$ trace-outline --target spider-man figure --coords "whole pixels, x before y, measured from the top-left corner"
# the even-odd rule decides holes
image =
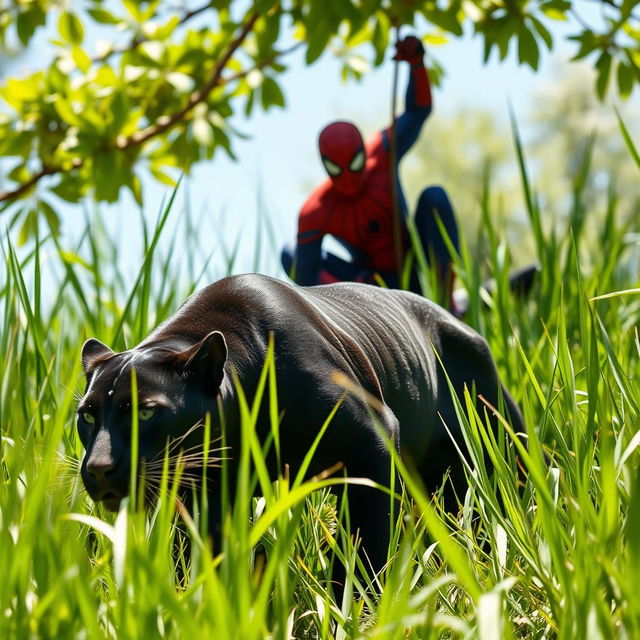
[[[407,205],[400,186],[397,163],[391,171],[391,145],[392,127],[375,133],[365,144],[357,127],[349,122],[333,122],[323,129],[319,137],[319,148],[323,164],[329,176],[310,196],[300,211],[296,247],[284,247],[281,258],[284,268],[298,284],[311,285],[350,280],[375,283],[374,273],[379,274],[389,287],[397,287],[399,267],[394,246],[394,208],[392,202],[392,174],[396,180],[400,218],[402,263],[410,244],[406,223]],[[406,108],[395,124],[397,162],[401,159],[415,142],[433,106],[429,80],[423,59],[425,50],[417,37],[409,36],[397,44],[394,59],[409,62],[410,76],[406,96]],[[451,256],[437,223],[439,217],[454,248],[458,250],[458,232],[453,210],[446,193],[441,187],[431,186],[421,193],[415,213],[415,224],[428,259],[435,259],[438,275],[449,300],[452,284]],[[347,248],[352,260],[346,261],[322,249],[322,238],[329,233]],[[420,290],[415,273],[411,280],[411,289]]]

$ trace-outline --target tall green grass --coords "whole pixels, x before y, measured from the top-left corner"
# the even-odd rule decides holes
[[[637,240],[638,211],[621,211],[612,190],[606,211],[595,211],[582,197],[595,146],[587,145],[583,164],[576,176],[563,229],[547,220],[532,182],[516,130],[516,150],[523,183],[523,195],[542,271],[531,300],[513,299],[506,284],[512,258],[491,213],[496,203],[488,173],[485,181],[479,244],[487,258],[478,261],[463,248],[455,263],[459,281],[471,290],[468,322],[488,338],[503,379],[522,408],[527,426],[527,447],[513,438],[509,425],[496,437],[469,397],[457,406],[465,441],[460,450],[470,481],[457,518],[444,512],[396,458],[402,485],[393,487],[401,500],[397,519],[387,524],[392,532],[389,567],[379,579],[356,567],[360,561],[352,540],[340,531],[348,520],[340,488],[346,481],[339,471],[321,478],[283,477],[272,484],[265,469],[265,446],[278,450],[276,391],[278,382],[272,357],[267,357],[257,398],[243,398],[243,442],[237,479],[223,474],[223,484],[236,482],[238,499],[224,523],[222,551],[213,557],[204,534],[206,502],[180,524],[173,508],[180,475],[159,474],[157,507],[147,514],[128,500],[115,517],[92,504],[83,491],[77,468],[83,452],[74,427],[74,405],[83,385],[78,352],[84,338],[94,335],[119,350],[131,346],[174,310],[195,287],[205,266],[188,257],[183,271],[175,267],[189,247],[161,249],[168,217],[179,213],[170,199],[152,228],[145,228],[139,271],[132,276],[120,270],[119,245],[105,233],[99,213],[91,216],[77,246],[67,247],[45,229],[33,245],[17,250],[9,236],[4,239],[1,291],[0,376],[0,637],[116,638],[191,637],[236,638],[583,638],[640,637],[640,416],[638,319]],[[254,429],[260,397],[269,398],[275,430],[269,443],[258,442]],[[190,572],[186,581],[177,585],[173,554],[181,535],[191,540]],[[347,580],[343,598],[335,602],[329,583],[333,562],[345,563]],[[496,279],[496,291],[489,299],[478,286],[488,275]],[[238,250],[222,250],[230,272]],[[198,234],[185,213],[186,239]],[[436,281],[424,266],[421,277],[427,287]],[[485,451],[494,470],[487,469]]]

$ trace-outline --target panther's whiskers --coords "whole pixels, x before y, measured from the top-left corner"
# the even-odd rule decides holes
[[[167,461],[169,468],[174,467],[179,464],[185,468],[210,467],[220,467],[219,463],[231,459],[227,457],[209,456],[206,459],[206,465],[204,464],[205,460],[205,456],[203,452],[200,453],[193,453],[186,456],[182,456],[178,455],[168,459]],[[165,461],[156,461],[156,462],[146,464],[147,471],[154,470],[162,471],[165,466]]]
[[[74,456],[57,451],[56,456],[57,460],[64,466],[71,466],[79,468],[81,464],[81,460]]]
[[[52,478],[49,487],[54,490],[64,488],[69,485],[70,481],[78,477],[81,465],[81,461],[76,458],[76,457],[58,452],[56,452],[57,464],[55,477]]]
[[[179,482],[185,479],[197,481],[199,484],[202,480],[202,476],[200,474],[192,473],[182,473],[179,478]],[[163,478],[162,474],[150,474],[145,476],[145,480],[148,480],[153,482],[160,483]],[[176,480],[170,480],[169,485],[170,483]]]
[[[165,450],[170,453],[174,452],[179,445],[197,429],[204,426],[206,424],[201,420],[197,422],[184,433],[177,437],[172,439],[169,441]],[[161,451],[153,457],[151,461],[155,460],[157,458],[165,453],[165,451]],[[210,441],[210,445],[220,440],[221,436]]]
[[[193,488],[200,489],[202,482],[202,478],[199,476],[187,476],[189,477],[182,476],[178,482],[178,488]],[[147,478],[146,486],[153,492],[153,496],[156,500],[160,498],[162,483],[161,479],[153,478]]]
[[[205,451],[201,444],[185,449],[180,449],[178,452],[168,456],[168,461],[174,461],[180,458],[185,459],[189,457],[196,456],[204,458]],[[229,447],[222,447],[214,449],[210,449],[209,452],[210,457],[214,457],[219,452],[229,449]],[[161,460],[156,456],[147,462],[150,465],[164,464],[164,456]]]

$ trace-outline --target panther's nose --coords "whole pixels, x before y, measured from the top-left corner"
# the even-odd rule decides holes
[[[86,469],[87,473],[100,483],[104,482],[107,478],[108,474],[116,468],[117,464],[116,455],[114,455],[114,449],[113,434],[106,428],[100,428],[97,433],[86,460]]]
[[[114,459],[104,458],[92,458],[87,463],[86,468],[88,473],[99,481],[104,481],[108,473],[117,467]]]

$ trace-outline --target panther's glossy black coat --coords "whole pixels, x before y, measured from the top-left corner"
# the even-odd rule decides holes
[[[377,421],[431,489],[438,488],[448,467],[455,482],[463,478],[458,456],[442,421],[460,440],[460,432],[446,379],[433,349],[437,351],[458,394],[465,384],[496,406],[501,391],[516,431],[522,428],[522,416],[506,391],[502,390],[487,343],[481,336],[438,306],[414,294],[351,283],[301,288],[262,275],[252,274],[225,278],[196,293],[170,318],[133,349],[117,354],[95,339],[85,342],[82,355],[88,386],[78,410],[78,429],[86,451],[81,474],[90,496],[114,509],[128,490],[131,368],[137,372],[140,406],[149,408],[154,416],[140,423],[140,458],[149,461],[162,452],[168,439],[184,433],[210,410],[214,417],[214,433],[218,427],[217,398],[221,399],[226,418],[226,436],[232,465],[239,448],[240,429],[235,389],[231,373],[235,371],[248,398],[252,397],[265,359],[270,333],[274,337],[279,409],[283,412],[280,428],[281,461],[295,471],[344,389],[336,384],[332,374],[338,370],[382,403],[377,412]],[[349,394],[343,402],[320,444],[310,473],[316,473],[343,461],[350,476],[367,477],[386,485],[390,476],[390,455],[372,421],[370,409],[357,394]],[[388,541],[389,496],[365,487],[350,488],[350,526],[360,529],[364,546],[376,569],[383,564]],[[211,501],[213,514],[211,530],[215,537],[217,519],[215,478],[212,474]],[[258,428],[262,438],[271,431],[266,410]],[[270,460],[271,472],[277,474],[275,458]]]

